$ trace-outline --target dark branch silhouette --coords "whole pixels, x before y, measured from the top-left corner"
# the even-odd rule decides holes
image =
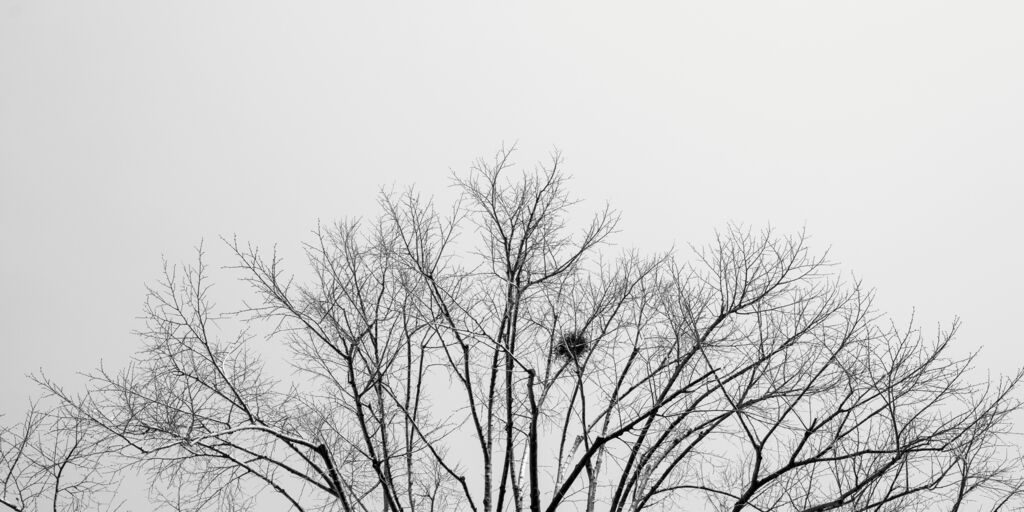
[[[828,260],[811,252],[803,232],[789,237],[730,224],[686,263],[673,254],[645,257],[631,252],[610,260],[598,251],[615,233],[619,214],[606,208],[578,227],[560,156],[532,172],[511,175],[511,150],[504,150],[453,180],[462,197],[446,214],[413,191],[382,193],[379,219],[318,227],[305,249],[308,265],[292,276],[277,254],[228,238],[238,270],[256,297],[238,312],[216,310],[203,251],[192,266],[165,265],[163,280],[149,291],[142,349],[127,369],[93,372],[87,391],[73,394],[44,379],[47,389],[75,419],[58,450],[25,462],[38,430],[33,412],[22,426],[3,432],[4,504],[21,511],[50,488],[62,500],[80,491],[53,469],[79,460],[76,432],[87,431],[110,464],[146,472],[153,482],[154,497],[175,510],[236,510],[249,508],[261,490],[276,494],[294,510],[530,512],[572,510],[623,512],[666,509],[757,511],[1007,510],[1021,504],[1021,462],[1010,434],[1022,375],[979,382],[970,379],[971,359],[950,354],[959,322],[934,335],[889,323],[872,305],[872,294],[857,281],[843,282]],[[289,369],[267,362],[281,353]]]

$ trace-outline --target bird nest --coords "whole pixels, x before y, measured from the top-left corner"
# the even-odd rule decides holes
[[[591,342],[582,330],[572,330],[562,334],[555,343],[553,349],[554,355],[558,358],[563,358],[569,360],[576,360],[585,355],[591,348]]]

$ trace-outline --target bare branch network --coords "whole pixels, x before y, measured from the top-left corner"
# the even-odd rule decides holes
[[[531,172],[512,171],[511,151],[505,150],[454,180],[462,199],[444,213],[412,191],[381,194],[379,219],[320,227],[306,247],[308,280],[290,277],[277,255],[228,239],[239,269],[257,298],[241,312],[214,311],[206,262],[166,267],[163,280],[148,293],[144,346],[125,370],[92,372],[87,391],[74,393],[45,378],[38,378],[56,404],[52,413],[35,411],[0,436],[1,503],[13,510],[84,510],[112,502],[109,485],[124,471],[141,471],[152,481],[153,499],[174,510],[246,510],[271,493],[297,511],[582,511],[699,510],[804,511],[1010,510],[1022,508],[1021,460],[1011,422],[1022,374],[994,381],[970,382],[971,359],[949,355],[958,323],[932,337],[914,327],[893,326],[872,308],[872,294],[856,282],[842,282],[827,260],[810,252],[803,233],[788,236],[731,225],[685,264],[674,255],[601,257],[599,250],[616,231],[617,213],[605,208],[580,230],[569,228],[570,195],[559,157]],[[289,369],[267,364],[269,349],[286,350]],[[253,333],[272,324],[267,340]]]

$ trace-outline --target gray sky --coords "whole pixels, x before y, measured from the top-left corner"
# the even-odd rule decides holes
[[[1024,2],[798,2],[611,4],[548,2],[530,4],[342,2],[305,3],[0,0],[0,412],[19,411],[32,390],[22,375],[42,367],[59,377],[105,360],[118,364],[133,350],[145,285],[159,277],[161,257],[188,259],[195,243],[230,234],[294,250],[318,221],[373,214],[378,186],[417,184],[425,193],[446,193],[448,174],[518,139],[518,162],[528,165],[561,148],[585,208],[598,208],[607,200],[625,213],[620,243],[649,251],[704,241],[728,220],[792,230],[806,225],[816,245],[879,291],[879,306],[905,321],[915,306],[925,327],[962,315],[961,349],[984,347],[981,363],[1004,373],[1024,360],[1019,327],[1024,208]],[[218,245],[213,264],[228,263]]]

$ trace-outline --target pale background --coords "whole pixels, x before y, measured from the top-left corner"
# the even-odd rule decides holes
[[[206,238],[215,266],[228,263],[216,237],[235,233],[293,254],[319,219],[374,215],[378,186],[415,184],[428,194],[450,195],[448,176],[503,145],[519,141],[518,162],[528,166],[560,147],[585,210],[610,202],[625,213],[619,243],[649,252],[703,241],[729,220],[790,231],[806,225],[817,246],[880,292],[878,304],[901,322],[915,309],[927,329],[958,314],[964,319],[960,350],[984,347],[978,367],[1004,373],[1022,364],[1021,306],[1024,193],[1024,10],[1023,2],[759,2],[726,4],[543,2],[529,4],[345,2],[303,3],[0,0],[0,412],[17,413],[35,391],[23,376],[40,368],[72,383],[74,371],[123,363],[134,349],[145,284],[158,278],[162,254],[172,261],[189,259],[194,245]]]

